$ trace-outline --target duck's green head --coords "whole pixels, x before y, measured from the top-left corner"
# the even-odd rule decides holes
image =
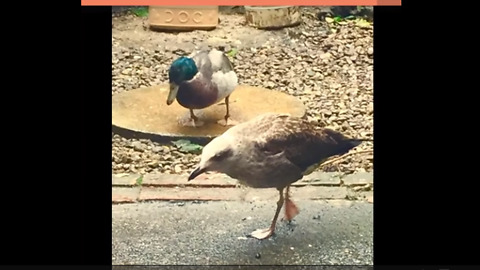
[[[184,81],[190,80],[197,74],[198,70],[196,65],[193,59],[186,57],[182,56],[174,61],[170,67],[169,71],[169,75],[170,91],[167,100],[167,105],[170,105],[175,100],[177,93],[179,85]]]

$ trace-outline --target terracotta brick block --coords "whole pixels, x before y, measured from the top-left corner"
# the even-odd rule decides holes
[[[136,202],[140,193],[140,188],[138,187],[129,187],[131,188],[123,187],[113,187],[112,190],[112,203],[131,203]]]
[[[175,200],[190,201],[194,200],[217,201],[225,201],[238,200],[240,196],[240,189],[209,188],[205,188],[183,187],[185,188],[175,187],[171,188],[165,187],[143,187],[140,194],[138,201],[143,201],[160,200],[164,201]]]

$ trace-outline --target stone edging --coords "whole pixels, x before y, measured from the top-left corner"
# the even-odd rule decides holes
[[[187,182],[186,175],[162,174],[148,174],[143,176],[136,174],[123,174],[119,175],[112,175],[112,203],[130,203],[150,201],[218,201],[239,200],[246,201],[275,200],[278,193],[275,189],[257,189],[241,187],[236,180],[222,174],[206,174],[199,177],[194,181]],[[298,197],[304,199],[322,200],[335,199],[364,200],[373,203],[373,173],[358,173],[346,175],[336,173],[314,172],[293,184],[291,189],[292,197]]]

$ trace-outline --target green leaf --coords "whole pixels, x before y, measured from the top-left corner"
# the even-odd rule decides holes
[[[179,146],[188,144],[192,143],[188,140],[180,139],[181,140],[173,141],[172,140],[172,144],[173,144],[177,147],[181,147]]]
[[[147,17],[148,15],[148,7],[136,7],[138,8],[134,8],[132,11],[136,16],[141,17]]]
[[[136,185],[139,186],[141,186],[143,181],[143,175],[141,175],[136,181]]]
[[[238,52],[239,51],[235,48],[233,48],[226,54],[231,57],[235,57],[235,56]]]
[[[188,140],[186,140],[180,139],[182,140],[172,141],[172,142],[178,149],[179,147],[179,151],[183,152],[188,153],[200,154],[202,152],[203,146],[196,144],[192,143]]]
[[[343,19],[339,16],[335,16],[337,17],[334,17],[334,21],[337,22],[343,21],[341,20]]]
[[[356,25],[363,28],[367,28],[371,27],[371,24],[367,21],[364,19],[360,19],[356,21]]]

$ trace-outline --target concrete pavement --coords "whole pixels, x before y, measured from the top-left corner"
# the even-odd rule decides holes
[[[276,234],[270,239],[262,241],[245,237],[250,231],[268,226],[273,216],[276,200],[272,199],[252,202],[242,201],[174,202],[150,202],[130,204],[112,204],[113,217],[112,264],[162,265],[166,264],[195,265],[326,265],[336,264],[359,265],[373,265],[373,204],[363,201],[333,200],[305,200],[294,198],[301,212],[290,225],[283,221],[278,221]]]

